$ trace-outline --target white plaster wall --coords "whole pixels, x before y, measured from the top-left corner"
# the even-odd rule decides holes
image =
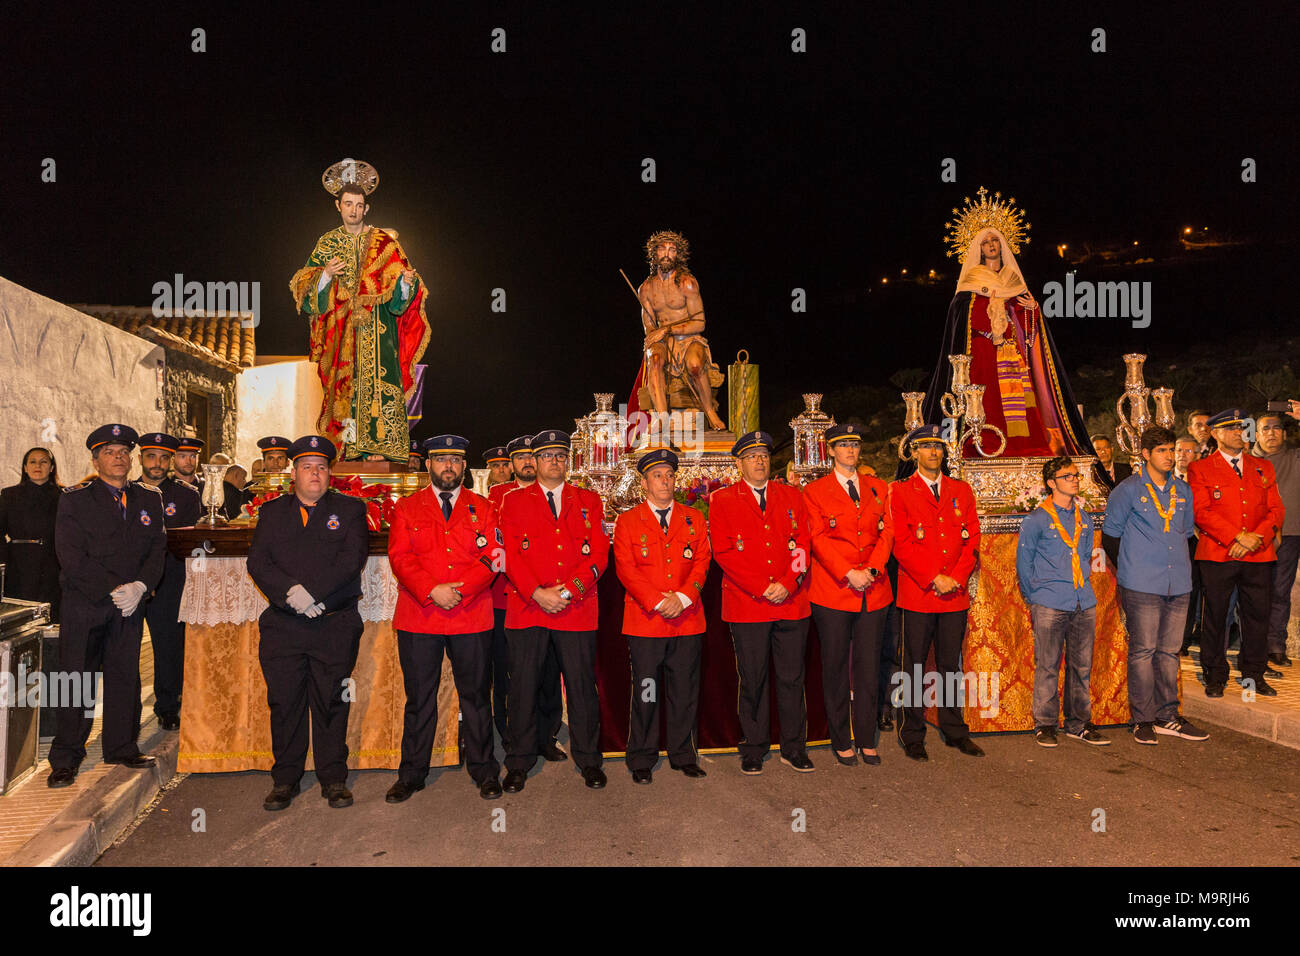
[[[236,461],[247,469],[261,454],[256,444],[259,438],[269,435],[280,435],[292,440],[307,434],[315,434],[323,395],[315,362],[296,360],[245,368],[237,377],[237,394],[238,424],[236,440]]]
[[[161,407],[161,379],[158,370],[165,357],[161,347],[22,287],[0,276],[0,485],[7,486],[20,480],[21,456],[31,446],[43,445],[54,451],[63,485],[74,484],[92,470],[84,439],[95,427],[112,422],[122,422],[141,432],[163,429],[166,415]]]

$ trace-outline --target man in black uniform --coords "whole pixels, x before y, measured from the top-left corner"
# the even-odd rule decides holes
[[[291,443],[289,439],[279,436],[265,436],[257,441],[257,446],[262,452],[263,474],[276,474],[284,472],[288,467],[288,450]]]
[[[259,656],[268,691],[272,736],[274,788],[263,803],[267,810],[284,810],[299,792],[308,748],[308,715],[310,710],[312,751],[322,794],[333,808],[352,806],[353,797],[346,785],[348,749],[346,735],[350,696],[344,685],[355,667],[363,626],[357,606],[361,593],[361,573],[368,557],[368,535],[364,502],[329,488],[330,466],[337,452],[329,438],[314,435],[301,437],[290,445],[289,458],[293,463],[294,493],[275,498],[262,505],[247,559],[247,571],[270,605],[259,617],[260,641]]]
[[[408,472],[414,472],[423,471],[423,462],[422,453],[419,441],[412,439],[408,455]]]
[[[108,424],[97,429],[86,439],[98,477],[68,489],[60,499],[55,529],[56,551],[61,567],[63,598],[61,632],[61,670],[82,680],[81,674],[103,672],[102,750],[105,762],[141,769],[154,765],[154,758],[141,753],[138,746],[141,689],[139,667],[145,596],[157,586],[162,574],[166,540],[162,499],[157,490],[127,482],[137,433],[126,425]],[[46,783],[53,788],[70,786],[76,778],[93,722],[94,702],[63,699],[56,709],[56,734],[49,755],[52,771]]]
[[[202,453],[205,443],[202,439],[194,438],[179,438],[177,449],[173,457],[172,464],[174,478],[201,493],[203,484],[201,475],[197,473],[199,455]]]
[[[153,595],[145,604],[145,619],[150,633],[154,656],[154,711],[163,730],[172,731],[179,729],[184,659],[185,626],[178,618],[185,580],[185,563],[169,552],[165,552],[162,578]],[[149,433],[140,438],[139,457],[142,476],[133,483],[159,492],[162,498],[165,528],[193,527],[201,515],[199,495],[192,487],[166,475],[180,442],[175,437],[162,433]]]

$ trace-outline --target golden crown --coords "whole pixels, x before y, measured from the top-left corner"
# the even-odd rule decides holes
[[[322,175],[322,184],[329,193],[337,197],[345,185],[359,186],[367,197],[377,188],[379,176],[374,167],[367,162],[346,158],[329,167]]]
[[[964,260],[969,247],[982,230],[989,228],[997,229],[1003,236],[1013,254],[1019,254],[1022,241],[1026,245],[1030,240],[1028,233],[1031,224],[1023,221],[1023,212],[1015,208],[1015,197],[1002,202],[1000,192],[995,192],[991,201],[984,187],[980,187],[977,193],[979,203],[972,203],[970,197],[965,197],[965,206],[960,210],[954,207],[951,212],[956,218],[944,225],[948,231],[945,240],[950,247],[946,254]]]

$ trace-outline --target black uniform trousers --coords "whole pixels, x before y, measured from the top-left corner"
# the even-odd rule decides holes
[[[1188,611],[1185,624],[1182,648],[1186,650],[1192,643],[1200,641],[1202,630],[1201,622],[1203,606],[1199,564],[1195,559],[1196,537],[1188,538],[1190,556],[1192,560],[1192,588],[1189,599]]]
[[[163,576],[152,598],[145,607],[145,619],[148,625],[154,657],[154,711],[159,717],[180,716],[184,661],[185,623],[177,621],[185,580],[185,563],[169,553],[165,556]]]
[[[670,766],[677,767],[699,763],[695,740],[700,684],[700,666],[703,634],[666,637],[627,636],[632,680],[626,762],[630,770],[653,769],[658,762],[660,731],[658,703],[663,699],[666,719],[666,746]]]
[[[509,645],[505,625],[506,610],[494,608],[494,625],[490,666],[491,676],[492,716],[504,750],[508,749],[506,742],[508,719],[510,678]],[[542,742],[555,745],[562,725],[563,709],[559,662],[553,646],[549,646],[542,666],[541,681],[537,695],[537,720]]]
[[[762,759],[771,746],[769,676],[769,656],[775,673],[777,704],[780,727],[782,756],[791,759],[806,753],[805,657],[810,617],[754,623],[729,622],[739,675],[738,706],[742,735],[739,750],[742,757]]]
[[[95,675],[103,671],[102,748],[104,760],[121,760],[137,756],[141,709],[140,652],[144,619],[143,609],[138,606],[131,618],[125,618],[110,599],[91,606],[72,591],[64,593],[60,634],[60,675],[67,675],[77,685],[74,690],[67,680],[52,679],[50,691],[59,695],[61,706],[56,707],[56,734],[48,757],[52,769],[78,769],[86,754],[85,745],[93,728]],[[82,692],[89,689],[90,699]]]
[[[397,645],[405,692],[405,702],[399,780],[413,784],[423,783],[428,773],[437,729],[438,699],[444,653],[450,658],[463,724],[466,767],[476,785],[497,777],[500,769],[493,752],[492,718],[489,700],[489,666],[492,636],[490,631],[451,635],[431,634],[397,630]]]
[[[962,672],[962,650],[968,615],[967,609],[945,612],[922,612],[903,609],[903,672],[912,686],[905,704],[901,739],[903,744],[923,743],[926,733],[924,709],[921,705],[923,686],[916,686],[915,675],[918,664],[923,674],[931,645],[935,654],[935,667],[939,674],[941,693],[939,702],[953,705],[937,707],[939,729],[948,741],[970,736],[964,719],[961,701],[943,701],[948,683],[947,674]]]
[[[812,610],[820,642],[824,696],[831,742],[836,751],[859,749],[874,749],[877,735],[877,721],[880,710],[877,701],[882,636],[889,606],[872,611],[848,611],[824,607],[813,603]]]
[[[260,641],[259,658],[267,686],[274,761],[271,775],[276,785],[294,785],[304,774],[309,742],[308,721],[310,715],[310,742],[317,776],[320,784],[345,783],[348,774],[346,732],[352,694],[345,682],[355,668],[363,626],[356,604],[313,619],[281,611],[272,604],[259,618]]]
[[[1267,636],[1275,562],[1214,561],[1199,560],[1194,563],[1200,573],[1204,611],[1202,626],[1201,659],[1202,671],[1207,685],[1226,685],[1229,675],[1227,652],[1227,617],[1230,600],[1234,587],[1238,590],[1238,605],[1241,622],[1241,641],[1237,665],[1243,677],[1262,680],[1267,661]]]
[[[563,678],[568,707],[570,750],[578,769],[601,766],[603,759],[599,745],[600,731],[600,706],[595,677],[597,631],[561,631],[535,626],[507,630],[510,654],[510,682],[505,767],[509,770],[529,771],[538,759],[539,743],[538,700],[547,651],[553,646]]]

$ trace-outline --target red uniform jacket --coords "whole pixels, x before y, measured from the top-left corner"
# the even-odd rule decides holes
[[[809,594],[812,604],[845,611],[876,610],[887,606],[893,601],[893,592],[885,568],[892,548],[894,533],[888,506],[888,485],[874,476],[859,475],[855,478],[861,502],[855,505],[834,472],[813,482],[804,489],[804,500],[808,513],[813,558]],[[848,586],[846,575],[851,570],[863,570],[874,567],[879,574],[865,593]]]
[[[943,475],[940,484],[940,500],[936,501],[924,478],[917,472],[905,480],[891,483],[889,497],[894,533],[893,551],[900,568],[897,603],[899,608],[930,613],[969,609],[970,599],[966,585],[977,564],[980,533],[975,499],[969,484]],[[934,592],[933,579],[941,573],[953,578],[961,585],[957,590],[941,596]]]
[[[621,514],[616,521],[613,545],[617,575],[626,589],[623,629],[625,635],[656,637],[702,634],[706,628],[701,593],[710,563],[710,549],[705,518],[698,510],[677,502],[673,505],[668,531],[664,532],[650,505],[645,502]],[[678,618],[669,620],[653,609],[664,599],[664,592],[683,592],[692,602]]]
[[[461,488],[449,521],[444,519],[436,488],[430,486],[397,501],[390,524],[388,550],[392,570],[400,587],[393,622],[394,629],[433,634],[463,634],[490,631],[493,627],[490,586],[495,574],[493,566],[494,555],[501,557],[495,510],[487,500],[466,488]],[[452,610],[441,609],[428,595],[437,584],[464,581],[459,589],[464,599]]]
[[[489,490],[488,500],[494,507],[499,520],[503,510],[504,500],[506,496],[520,487],[516,479],[511,481],[494,485]],[[499,573],[492,585],[492,605],[494,609],[506,610],[508,604],[508,595],[510,588],[508,576],[504,573]]]
[[[1236,535],[1244,531],[1260,534],[1264,540],[1260,549],[1238,560],[1256,563],[1276,560],[1275,536],[1283,524],[1284,512],[1272,463],[1243,451],[1240,457],[1242,476],[1238,477],[1230,464],[1216,451],[1205,458],[1193,461],[1188,468],[1188,478],[1193,494],[1194,521],[1200,533],[1194,559],[1221,562],[1231,560],[1228,555]]]
[[[540,482],[511,493],[500,520],[506,548],[506,572],[514,589],[509,596],[506,623],[507,628],[543,627],[561,631],[592,631],[598,629],[597,581],[607,566],[610,543],[603,527],[603,505],[597,493],[565,483],[562,489],[559,520],[553,516]],[[573,596],[568,608],[556,614],[547,614],[531,597],[538,587],[566,586]]]
[[[760,511],[756,497],[747,483],[740,479],[710,495],[709,533],[713,556],[724,572],[722,587],[722,618],[728,622],[749,623],[800,619],[810,614],[807,580],[811,554],[807,512],[799,489],[770,480],[766,492],[766,512]],[[785,602],[774,604],[760,596],[772,582],[780,582],[790,593]]]

